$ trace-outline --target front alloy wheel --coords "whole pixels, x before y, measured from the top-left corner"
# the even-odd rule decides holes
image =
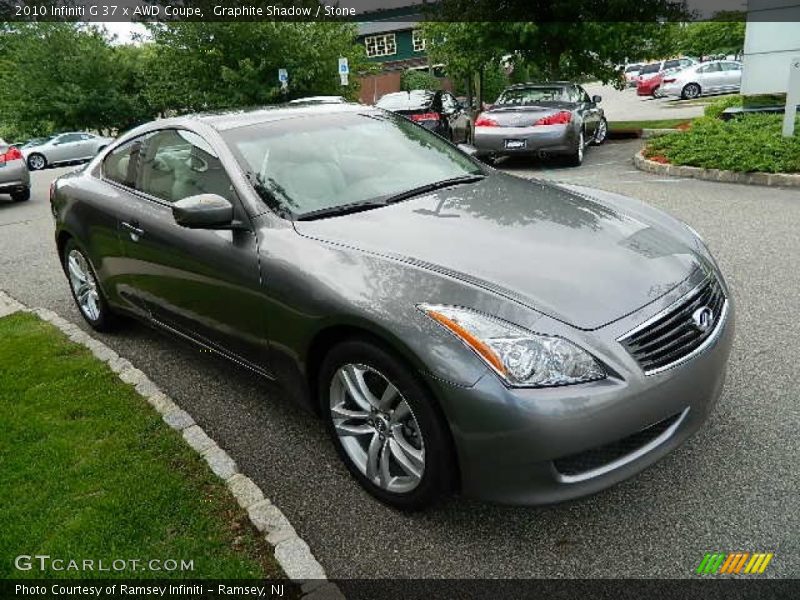
[[[47,162],[43,155],[36,153],[29,156],[27,161],[29,169],[33,171],[45,169]]]
[[[337,370],[330,387],[330,411],[335,431],[346,454],[363,475],[373,484],[385,491],[397,493],[409,492],[419,485],[425,469],[425,448],[419,424],[408,403],[395,386],[381,373],[369,366],[358,364],[346,364]]]
[[[606,118],[602,118],[598,124],[595,131],[593,143],[595,145],[602,145],[606,140],[608,132],[608,126]]]
[[[389,505],[406,510],[415,510],[429,505],[451,487],[455,480],[455,459],[446,425],[427,388],[405,362],[372,341],[365,339],[350,339],[334,347],[324,359],[319,376],[320,407],[337,451],[352,475],[371,494]]]

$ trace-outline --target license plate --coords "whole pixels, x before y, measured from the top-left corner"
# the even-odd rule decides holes
[[[505,149],[522,149],[526,147],[526,140],[505,139]]]

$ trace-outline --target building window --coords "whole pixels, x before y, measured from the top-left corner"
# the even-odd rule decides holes
[[[396,54],[396,44],[395,33],[378,35],[366,37],[364,41],[366,49],[366,53],[368,57],[376,57],[392,55]]]
[[[423,36],[422,31],[418,30],[413,30],[412,35],[413,50],[416,52],[420,52],[424,51],[426,46],[425,39]]]

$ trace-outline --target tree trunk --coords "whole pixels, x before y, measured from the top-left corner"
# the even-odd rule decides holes
[[[479,112],[483,110],[484,96],[484,66],[481,66],[479,70],[478,77],[478,110]]]

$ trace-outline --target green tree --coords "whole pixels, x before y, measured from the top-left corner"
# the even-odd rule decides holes
[[[132,123],[147,115],[139,94],[141,87],[141,74],[136,74],[137,62],[132,50],[111,46],[104,31],[95,27],[72,23],[22,23],[7,27],[3,37],[0,70],[0,122],[17,136],[44,134],[67,129],[87,129],[107,132]]]
[[[178,111],[201,110],[268,104],[284,99],[278,80],[278,69],[285,68],[289,71],[289,89],[285,99],[306,95],[343,94],[353,98],[358,92],[358,84],[354,77],[345,89],[341,86],[337,70],[338,57],[348,57],[352,74],[368,68],[363,48],[355,42],[356,32],[355,25],[349,23],[217,22],[179,22],[166,24],[152,24],[148,26],[153,39],[152,76],[148,83],[147,96],[152,105],[163,111],[170,109]]]
[[[442,87],[441,82],[437,77],[425,71],[414,69],[409,69],[404,71],[401,77],[401,89],[407,91],[423,89],[434,90],[438,90]]]
[[[717,54],[738,54],[743,50],[746,25],[743,12],[721,12],[714,15],[712,20],[704,22],[689,23],[682,27],[676,37],[676,54],[686,54],[692,56],[705,56]]]

